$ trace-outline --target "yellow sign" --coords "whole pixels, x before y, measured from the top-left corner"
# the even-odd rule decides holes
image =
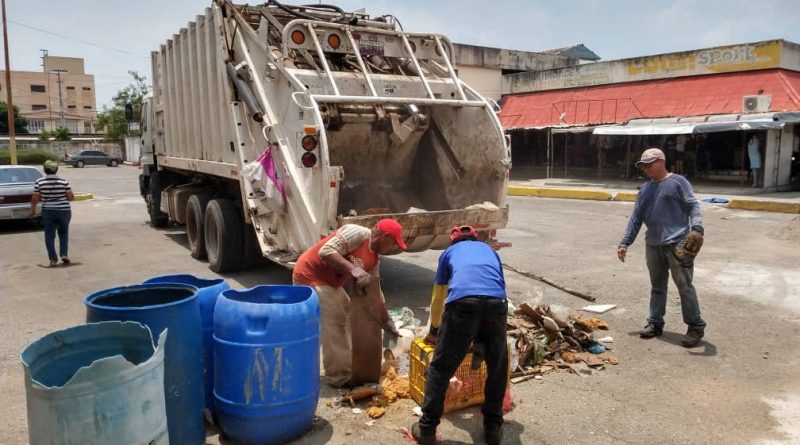
[[[720,73],[750,70],[775,68],[779,67],[781,59],[781,41],[770,41],[757,44],[749,44],[720,47],[688,52],[631,59],[627,64],[627,72],[629,76],[636,77],[649,78],[655,75],[668,75],[673,74],[686,75]]]

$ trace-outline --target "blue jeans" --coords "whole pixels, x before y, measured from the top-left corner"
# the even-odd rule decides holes
[[[61,257],[68,257],[68,231],[71,218],[71,210],[62,210],[42,209],[42,223],[44,231],[45,244],[50,262],[58,261],[55,248],[55,237],[57,232],[59,239],[59,252]]]
[[[702,318],[695,288],[692,283],[693,277],[693,261],[687,261],[683,263],[674,256],[672,246],[654,246],[646,245],[646,260],[649,272],[651,284],[650,315],[647,322],[659,327],[663,327],[666,308],[668,283],[670,272],[680,295],[683,320],[690,328],[702,330],[707,324]]]

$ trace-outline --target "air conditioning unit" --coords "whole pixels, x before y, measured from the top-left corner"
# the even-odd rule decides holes
[[[744,113],[769,112],[771,107],[771,95],[753,95],[751,96],[743,96],[742,108]]]

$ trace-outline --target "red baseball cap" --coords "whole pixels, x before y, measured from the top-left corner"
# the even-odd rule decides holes
[[[386,218],[388,219],[382,219],[377,223],[375,227],[379,230],[385,233],[391,234],[399,247],[403,250],[407,250],[407,246],[402,237],[402,226],[395,220]]]

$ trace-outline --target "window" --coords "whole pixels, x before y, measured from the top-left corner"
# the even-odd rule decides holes
[[[84,122],[84,132],[85,134],[89,134],[93,132],[91,122]]]
[[[76,106],[74,105],[68,105],[68,109],[76,109]]]
[[[78,121],[74,120],[67,120],[65,123],[68,130],[70,134],[77,134],[78,132]]]
[[[87,152],[87,155],[94,156],[103,157],[107,156],[104,152],[98,151],[91,151]]]
[[[32,183],[43,176],[39,173],[37,169],[25,167],[23,168],[4,168],[0,169],[0,183],[6,184],[11,183]]]
[[[46,91],[45,85],[30,85],[30,88],[31,92],[45,93]]]
[[[38,133],[44,130],[45,126],[45,125],[44,121],[40,120],[29,120],[27,126],[27,130],[31,133]]]
[[[67,86],[66,89],[69,90],[75,90],[75,87],[73,86]]]
[[[91,91],[91,87],[82,87],[82,90],[85,91]]]
[[[36,111],[45,110],[47,109],[47,105],[32,104],[32,110]]]
[[[83,106],[84,109],[91,110],[92,108],[92,106],[85,106],[87,105]]]

